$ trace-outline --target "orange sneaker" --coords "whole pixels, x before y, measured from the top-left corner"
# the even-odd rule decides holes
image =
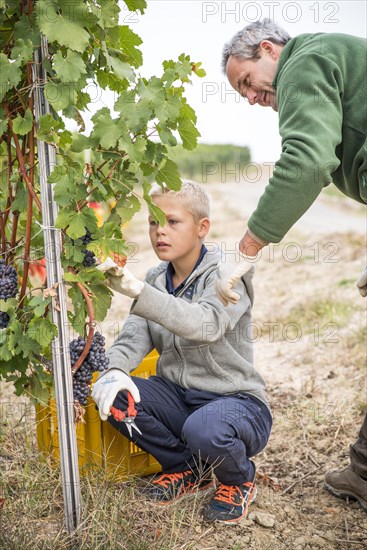
[[[168,474],[161,474],[158,478],[154,479],[152,483],[144,488],[142,492],[148,498],[154,501],[158,504],[165,505],[169,504],[183,497],[196,492],[210,489],[214,484],[210,474],[206,474],[200,478],[190,470],[187,471]]]
[[[247,516],[249,504],[256,498],[257,492],[255,482],[250,481],[240,485],[226,485],[219,483],[215,494],[212,499],[204,509],[203,514],[204,520],[213,522],[217,521],[225,523],[232,523],[237,522],[243,519]]]

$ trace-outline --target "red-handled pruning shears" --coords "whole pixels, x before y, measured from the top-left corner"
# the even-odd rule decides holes
[[[137,415],[137,411],[135,407],[135,403],[131,393],[127,391],[128,402],[128,406],[127,411],[122,411],[112,406],[110,410],[111,414],[116,421],[123,422],[125,423],[130,436],[132,438],[132,429],[134,429],[140,434],[142,434],[141,430],[137,426],[135,422],[135,418]]]

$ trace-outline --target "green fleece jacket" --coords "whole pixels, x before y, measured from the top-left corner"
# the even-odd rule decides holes
[[[367,40],[349,35],[318,33],[300,35],[288,42],[282,50],[273,84],[277,94],[279,117],[279,129],[282,141],[282,153],[275,165],[275,170],[248,223],[249,229],[257,236],[266,241],[279,242],[289,230],[311,206],[323,188],[332,182],[346,195],[362,203],[367,202]]]

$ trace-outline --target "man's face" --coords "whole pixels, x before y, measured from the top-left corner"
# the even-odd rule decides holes
[[[154,197],[154,202],[165,214],[166,222],[163,228],[149,215],[149,233],[153,249],[158,257],[163,261],[181,261],[190,260],[192,255],[196,256],[201,247],[201,240],[208,230],[203,227],[202,219],[197,224],[193,216],[187,209],[181,201],[177,200],[173,197],[163,195]]]
[[[275,89],[271,86],[277,69],[280,51],[272,44],[272,48],[268,51],[262,48],[260,52],[260,59],[254,60],[242,60],[231,55],[227,63],[226,72],[229,81],[233,88],[242,96],[248,99],[251,105],[257,104],[261,106],[270,106],[276,111],[278,110]]]

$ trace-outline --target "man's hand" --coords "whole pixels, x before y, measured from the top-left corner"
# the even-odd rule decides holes
[[[249,230],[247,230],[244,236],[241,240],[239,244],[239,248],[240,252],[246,256],[254,258],[262,248],[270,243],[261,239],[252,233],[250,234]]]
[[[218,271],[218,278],[215,282],[215,289],[218,296],[223,305],[228,306],[228,303],[236,304],[240,300],[240,295],[232,290],[239,282],[242,276],[244,276],[253,266],[253,262],[249,261],[255,259],[244,256],[240,254],[239,262],[226,262],[220,263]]]
[[[119,369],[112,369],[99,379],[96,382],[93,386],[91,395],[98,407],[100,416],[102,420],[106,420],[110,414],[110,410],[119,391],[126,390],[130,392],[135,402],[140,402],[140,394],[138,388],[129,376]]]
[[[357,282],[357,286],[362,297],[366,297],[367,295],[367,266],[364,271],[362,273],[360,277]]]
[[[125,267],[119,267],[109,256],[106,261],[95,267],[99,270],[110,275],[106,281],[108,286],[112,289],[120,293],[128,296],[132,298],[137,298],[141,293],[144,286],[144,283],[138,279]]]

